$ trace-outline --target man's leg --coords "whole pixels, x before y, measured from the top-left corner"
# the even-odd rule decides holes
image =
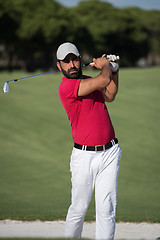
[[[89,204],[90,203],[93,191],[93,178],[91,168],[91,163],[92,161],[90,157],[90,154],[84,151],[73,149],[73,151],[71,157],[71,162],[72,184],[72,202],[70,207],[69,208],[66,220],[65,232],[65,236],[74,238],[72,237],[80,238],[82,233],[83,226],[85,214],[86,214]]]
[[[121,152],[120,148],[117,144],[110,149],[104,152],[104,154],[102,157],[100,169],[96,180],[95,187],[96,209],[96,239],[112,239],[114,238],[115,228],[115,214],[116,210],[117,194],[118,179],[119,165],[119,161],[121,156]]]

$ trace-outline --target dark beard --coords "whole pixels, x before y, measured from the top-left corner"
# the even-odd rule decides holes
[[[63,75],[69,79],[77,79],[81,77],[82,75],[82,73],[81,66],[78,68],[74,67],[69,69],[70,70],[66,71],[61,67],[61,72],[62,70]],[[74,73],[69,73],[73,70],[77,71]]]

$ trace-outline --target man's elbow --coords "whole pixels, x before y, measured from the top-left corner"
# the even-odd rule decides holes
[[[113,102],[115,100],[116,96],[116,94],[113,95],[112,93],[106,100],[108,101],[106,102]]]
[[[113,102],[115,99],[115,97],[111,97],[113,98],[108,98],[108,102]]]

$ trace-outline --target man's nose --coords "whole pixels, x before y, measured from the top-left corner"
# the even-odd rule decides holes
[[[70,60],[70,67],[74,67],[75,65],[74,66],[74,61],[72,60]]]

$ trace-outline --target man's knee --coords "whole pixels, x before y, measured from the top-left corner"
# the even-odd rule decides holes
[[[88,203],[82,202],[77,202],[77,203],[73,205],[73,203],[70,207],[70,213],[71,213],[76,216],[82,217],[86,214],[88,207]]]
[[[96,206],[96,210],[98,215],[105,218],[111,218],[115,216],[116,202],[116,200],[111,199],[111,198],[110,194],[108,194],[105,199],[97,201]]]

